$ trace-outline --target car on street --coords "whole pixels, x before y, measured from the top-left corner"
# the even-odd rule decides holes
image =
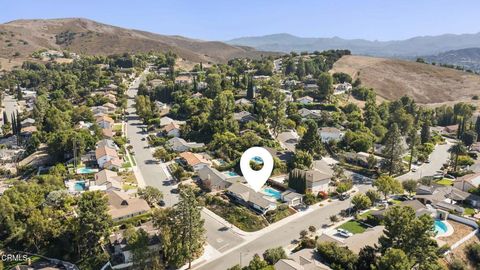
[[[349,198],[350,198],[350,194],[346,192],[339,195],[339,200],[343,201]]]
[[[412,167],[411,171],[414,172],[418,171],[417,170],[417,168],[416,167]]]

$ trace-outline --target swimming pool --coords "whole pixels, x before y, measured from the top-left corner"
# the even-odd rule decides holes
[[[76,181],[73,186],[74,190],[77,191],[83,191],[87,188],[86,187],[85,181]]]
[[[90,174],[98,172],[98,169],[94,169],[85,167],[81,168],[78,168],[77,171],[78,174]]]
[[[440,220],[435,220],[434,223],[434,230],[436,235],[441,234],[445,234],[448,230],[448,228],[444,221]]]
[[[275,189],[267,187],[263,191],[264,194],[274,198],[278,200],[282,199],[281,198],[281,192]]]
[[[252,158],[253,161],[258,164],[263,164],[263,159],[260,157],[256,156]]]
[[[222,173],[225,173],[223,174],[229,177],[234,177],[239,176],[238,174],[232,171],[226,171]]]

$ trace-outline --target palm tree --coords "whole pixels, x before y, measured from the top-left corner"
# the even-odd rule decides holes
[[[454,171],[458,170],[457,169],[458,159],[460,155],[466,154],[467,150],[463,143],[462,142],[458,142],[458,143],[450,147],[448,151],[453,155],[455,156],[454,167]]]

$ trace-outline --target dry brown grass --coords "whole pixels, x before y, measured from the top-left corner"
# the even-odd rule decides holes
[[[120,54],[128,52],[171,51],[176,53],[182,58],[195,62],[225,62],[229,59],[236,57],[258,57],[265,52],[256,51],[251,48],[230,45],[220,42],[213,42],[190,39],[179,36],[169,36],[156,34],[143,31],[122,28],[108,25],[85,19],[73,18],[69,19],[33,20],[18,20],[0,25],[0,57],[10,58],[18,51],[23,58],[40,49],[53,49],[60,50],[64,49],[81,54],[99,55]],[[56,35],[67,31],[76,33],[70,43],[56,44]]]
[[[440,67],[408,61],[351,55],[345,56],[335,63],[332,72],[344,72],[350,74],[354,79],[358,77],[360,78],[364,86],[374,88],[379,96],[384,99],[393,100],[405,95],[413,97],[418,103],[436,105],[442,103],[449,103],[461,101],[471,101],[472,95],[480,95],[480,76],[447,68]]]

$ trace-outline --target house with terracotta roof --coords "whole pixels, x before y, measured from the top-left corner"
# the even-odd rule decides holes
[[[206,156],[199,153],[185,152],[183,152],[179,154],[180,158],[184,164],[188,165],[192,167],[194,171],[198,171],[205,167],[206,166],[211,166],[212,162],[206,158]]]
[[[116,112],[114,111],[118,108],[117,107],[115,104],[108,102],[104,104],[103,103],[103,107],[107,108],[109,113],[111,113]]]
[[[112,160],[119,160],[119,158],[116,150],[113,149],[105,146],[100,146],[102,147],[98,147],[95,151],[95,156],[97,160],[97,162],[100,168],[104,168],[106,163]],[[117,161],[113,162],[116,164]]]
[[[161,131],[162,133],[168,136],[176,137],[180,137],[180,128],[181,128],[179,124],[175,122],[171,122],[162,128]]]
[[[142,199],[134,197],[130,197],[130,195],[125,192],[121,191],[108,191],[107,193],[109,209],[108,212],[111,216],[113,221],[117,221],[129,218],[146,213],[151,209],[147,202]]]
[[[100,116],[99,115],[96,119],[96,123],[103,129],[109,128],[113,128],[114,122],[114,121],[111,117],[104,115]]]

